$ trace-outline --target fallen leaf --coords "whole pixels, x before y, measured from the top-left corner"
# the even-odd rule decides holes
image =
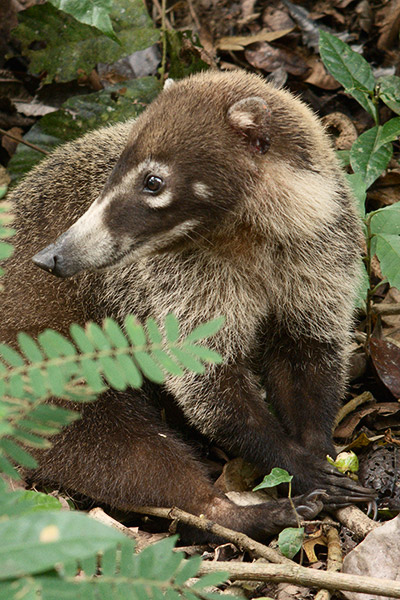
[[[323,64],[321,60],[316,56],[312,56],[308,61],[308,65],[312,70],[305,80],[306,82],[316,86],[322,89],[329,90],[334,90],[339,88],[340,84],[328,73]]]
[[[255,44],[253,48],[245,50],[245,56],[249,63],[254,67],[269,72],[281,67],[285,69],[290,74],[298,76],[304,76],[308,73],[309,68],[305,60],[298,54],[286,48],[280,48],[274,47],[264,41],[260,43]]]
[[[379,26],[380,34],[377,43],[378,50],[387,50],[392,48],[398,38],[398,35],[400,27],[400,0],[390,0],[385,6],[376,13],[376,20],[375,25]]]
[[[395,398],[400,398],[400,347],[384,339],[371,338],[370,343],[370,351],[373,364],[380,379],[391,392]]]
[[[216,47],[221,50],[242,50],[248,45],[259,42],[270,42],[285,36],[295,28],[293,28],[276,31],[260,31],[259,33],[247,36],[233,36],[223,37],[218,40],[216,44]]]

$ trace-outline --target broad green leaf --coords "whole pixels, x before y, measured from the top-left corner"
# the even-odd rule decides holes
[[[379,98],[397,114],[400,114],[400,77],[394,75],[390,76],[384,77],[378,80],[378,92]]]
[[[37,462],[31,455],[12,440],[3,437],[0,441],[0,448],[12,459],[18,464],[28,468],[34,468],[37,466]]]
[[[392,156],[393,150],[391,144],[379,145],[380,127],[376,126],[368,130],[358,137],[352,146],[350,153],[350,160],[354,173],[360,173],[364,178],[367,190],[386,168]]]
[[[365,214],[366,187],[363,175],[360,173],[354,173],[352,174],[346,174],[346,178],[350,186],[355,197],[359,215],[364,218]]]
[[[187,336],[186,341],[197,341],[202,340],[211,336],[215,334],[220,330],[223,325],[225,321],[225,316],[221,316],[197,327]]]
[[[165,378],[163,373],[157,364],[153,359],[147,352],[141,351],[134,351],[134,357],[143,373],[147,378],[156,383],[164,383]]]
[[[124,541],[124,537],[121,533],[98,522],[80,513],[68,512],[46,512],[36,514],[34,521],[29,515],[8,520],[0,523],[0,538],[2,542],[0,548],[0,580],[23,575],[45,572],[53,568],[56,564],[76,560],[84,559],[95,553],[114,547],[120,542]]]
[[[364,263],[362,263],[361,274],[357,288],[356,298],[355,302],[355,306],[361,309],[365,310],[366,305],[367,293],[370,287],[369,277]]]
[[[170,351],[184,367],[190,371],[200,374],[202,374],[205,372],[205,368],[203,364],[182,348],[171,348]]]
[[[180,334],[179,322],[175,315],[171,313],[166,316],[164,324],[165,329],[167,338],[168,341],[172,343],[176,342],[179,338]]]
[[[378,141],[379,147],[393,141],[397,140],[400,134],[400,117],[395,117],[386,122],[383,126],[380,127]]]
[[[336,150],[336,155],[339,160],[342,167],[344,168],[350,165],[350,151],[348,150]]]
[[[371,67],[367,61],[359,54],[355,52],[345,43],[338,38],[324,31],[320,30],[320,38],[319,42],[320,54],[325,66],[337,81],[342,84],[346,92],[350,93],[361,105],[365,110],[371,114],[376,122],[378,121],[377,109],[370,97],[369,93],[373,93],[375,86],[375,81]]]
[[[371,233],[374,234],[382,233],[389,234],[400,235],[400,201],[397,203],[375,211],[371,218]]]
[[[20,503],[27,503],[31,504],[30,512],[35,512],[39,510],[61,510],[62,506],[58,499],[51,495],[39,492],[30,490],[26,491],[23,491],[18,501]]]
[[[112,124],[132,118],[136,118],[156,96],[159,90],[159,85],[155,77],[148,77],[140,79],[136,79],[108,87],[104,90],[86,95],[71,97],[63,105],[61,109],[43,117],[34,125],[23,138],[49,152],[61,143],[73,140],[87,132],[105,125]],[[43,158],[42,154],[20,143],[7,167],[13,181],[29,170]]]
[[[14,249],[12,245],[8,243],[1,241],[0,242],[0,260],[6,259],[10,257],[13,253]]]
[[[119,364],[123,370],[127,383],[131,386],[135,388],[140,388],[142,384],[143,380],[140,372],[130,356],[124,355],[117,355],[116,360]]]
[[[118,39],[114,32],[109,14],[113,5],[113,0],[49,0],[56,8],[65,12],[73,16],[78,21],[85,24],[90,25],[100,30],[111,39],[118,42]]]
[[[290,483],[293,478],[286,470],[279,468],[273,468],[270,473],[270,474],[265,476],[263,480],[260,484],[253,488],[253,491],[255,491],[266,488],[274,487],[283,483]]]
[[[375,251],[380,263],[383,276],[387,278],[390,286],[400,289],[400,236],[391,234],[376,234],[373,239],[375,242]]]
[[[138,50],[144,49],[158,41],[160,33],[154,27],[141,0],[119,0],[112,3],[110,17],[120,44],[102,35],[100,31],[88,25],[80,23],[67,14],[58,10],[48,3],[34,6],[22,12],[19,16],[20,25],[12,32],[21,42],[23,54],[29,58],[29,71],[35,75],[44,74],[43,83],[48,83],[55,79],[60,82],[75,80],[81,72],[89,74],[98,62],[111,63]]]
[[[133,315],[126,316],[124,323],[125,329],[130,340],[133,346],[146,346],[147,341],[145,333],[143,327]]]
[[[279,535],[278,540],[278,544],[281,551],[283,555],[290,559],[294,557],[301,548],[304,538],[304,528],[302,527],[300,528],[287,528],[282,531]]]

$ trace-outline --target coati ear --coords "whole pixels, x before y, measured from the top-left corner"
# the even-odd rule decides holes
[[[227,113],[228,119],[233,129],[246,138],[249,144],[251,150],[260,154],[264,154],[268,151],[270,144],[269,132],[270,128],[270,111],[265,101],[260,97],[250,97],[239,101],[232,105]]]

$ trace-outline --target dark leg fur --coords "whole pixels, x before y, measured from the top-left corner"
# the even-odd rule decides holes
[[[250,507],[236,506],[214,488],[189,446],[182,442],[161,420],[148,404],[142,393],[133,399],[131,394],[107,392],[99,401],[84,406],[82,419],[74,423],[53,439],[54,444],[50,450],[40,453],[40,467],[31,474],[31,479],[60,485],[69,490],[82,492],[90,497],[126,510],[132,510],[139,505],[147,505],[171,507],[176,506],[198,515],[202,514],[220,524],[262,539],[288,525],[295,525],[296,521],[292,508],[287,500],[274,501]],[[312,519],[321,509],[320,493],[315,493],[294,499],[301,516]]]

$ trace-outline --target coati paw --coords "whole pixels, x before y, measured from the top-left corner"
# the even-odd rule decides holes
[[[375,501],[376,495],[375,490],[364,487],[357,482],[353,480],[341,473],[333,466],[325,463],[322,469],[323,479],[323,484],[326,490],[328,497],[324,504],[325,508],[333,510],[347,506],[354,503],[370,503]]]
[[[299,516],[305,520],[309,520],[314,518],[324,507],[324,501],[328,499],[328,495],[324,489],[317,489],[313,491],[294,498],[293,501],[296,511]]]

